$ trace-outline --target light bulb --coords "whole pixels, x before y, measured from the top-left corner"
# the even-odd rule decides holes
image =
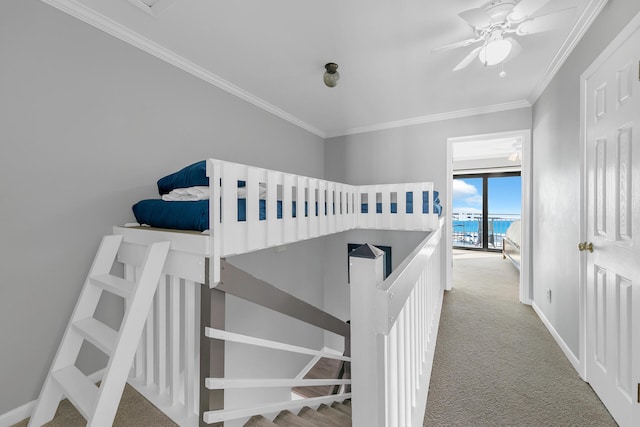
[[[502,39],[497,39],[490,42],[480,50],[479,55],[479,59],[484,65],[489,66],[495,65],[505,60],[511,51],[512,45],[510,41]]]

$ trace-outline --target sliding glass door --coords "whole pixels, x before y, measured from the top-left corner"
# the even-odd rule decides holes
[[[500,251],[502,247],[502,241],[509,226],[512,222],[520,219],[521,203],[521,178],[519,172],[455,175],[453,182],[453,246],[459,248]]]

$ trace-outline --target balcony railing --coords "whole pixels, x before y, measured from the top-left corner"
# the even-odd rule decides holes
[[[483,248],[483,218],[482,214],[474,214],[460,215],[455,213],[452,221],[453,233],[453,246],[467,248]],[[503,246],[503,239],[507,230],[511,223],[520,219],[520,214],[490,214],[488,217],[488,241],[487,248],[501,250]]]

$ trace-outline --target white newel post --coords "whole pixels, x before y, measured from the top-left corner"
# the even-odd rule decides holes
[[[382,336],[376,333],[376,320],[375,316],[376,288],[383,280],[384,252],[373,246],[366,244],[349,253],[350,273],[351,346],[352,364],[351,368],[352,384],[352,418],[353,426],[383,426],[385,418],[384,389],[384,367],[382,358],[384,354],[384,341]]]

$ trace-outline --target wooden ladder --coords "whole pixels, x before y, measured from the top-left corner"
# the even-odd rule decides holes
[[[87,426],[112,426],[136,350],[170,246],[169,241],[150,244],[135,283],[110,274],[122,241],[122,235],[103,236],[103,238],[53,362],[45,381],[35,408],[30,419],[29,426],[40,426],[52,420],[63,395],[67,397],[87,421]],[[109,359],[99,387],[94,384],[74,365],[84,339],[88,341],[107,355]],[[117,295],[125,299],[125,314],[118,332],[93,317],[103,291]]]

